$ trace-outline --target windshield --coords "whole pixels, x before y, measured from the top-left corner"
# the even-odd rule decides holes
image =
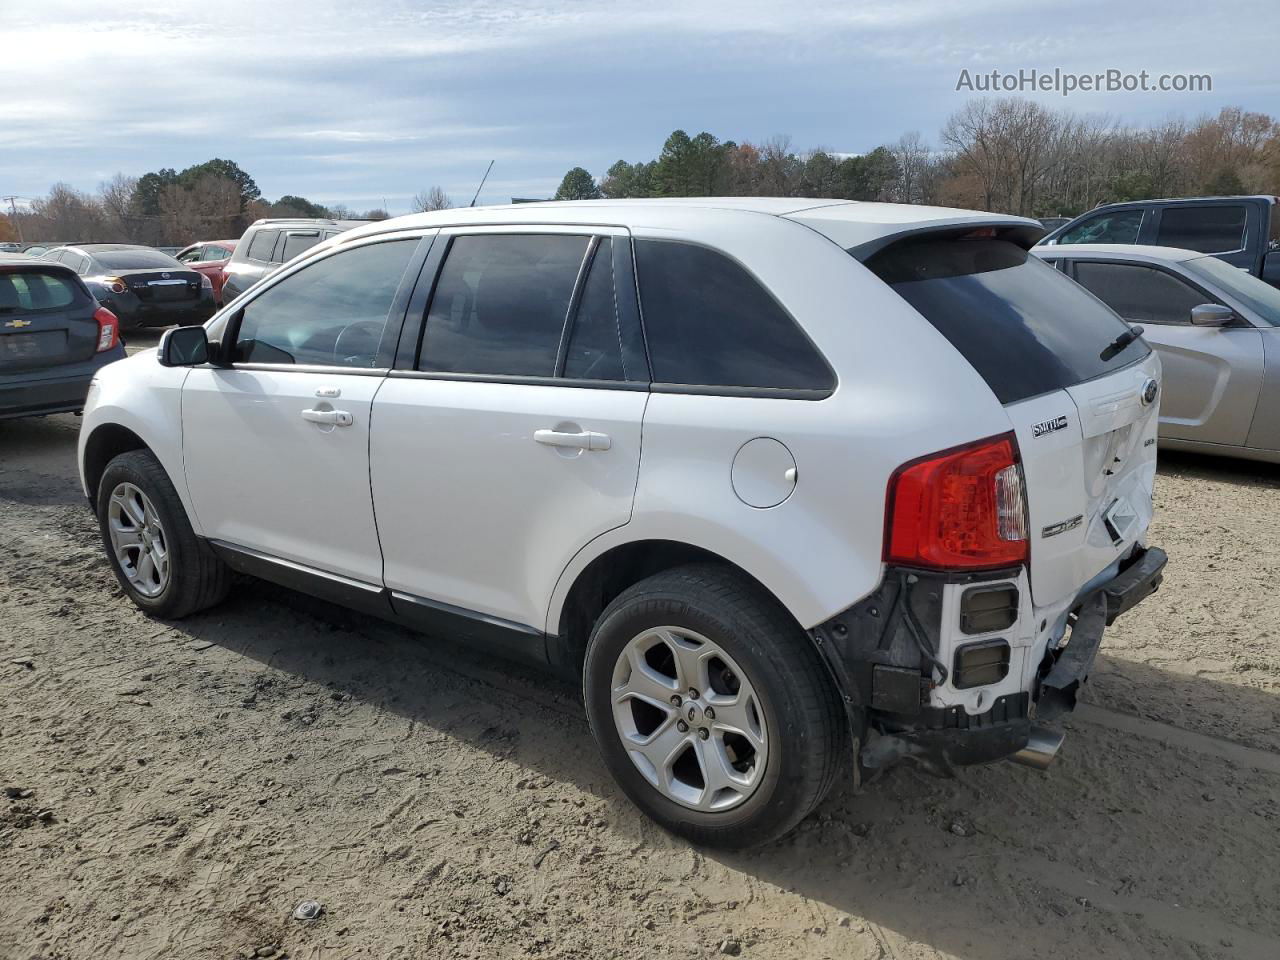
[[[987,382],[1001,403],[1008,404],[1067,387],[1111,372],[1149,355],[1150,348],[1138,338],[1113,351],[1107,349],[1130,329],[1116,314],[1072,280],[1013,243],[994,239],[925,240],[896,244],[869,259],[865,264],[940,331]]]
[[[1280,326],[1280,290],[1254,276],[1213,257],[1204,257],[1185,261],[1184,264],[1189,273],[1215,284],[1230,296],[1255,313],[1264,321],[1273,326]]]
[[[146,269],[150,268],[163,269],[181,268],[181,264],[172,257],[157,250],[137,249],[139,250],[121,250],[95,251],[93,255],[95,260],[107,269],[119,270]]]

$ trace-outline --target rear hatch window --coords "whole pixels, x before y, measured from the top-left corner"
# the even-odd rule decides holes
[[[99,327],[95,318],[96,302],[63,267],[34,264],[31,269],[0,269],[0,376],[86,360],[95,353]]]
[[[74,302],[79,294],[78,288],[69,279],[50,272],[0,272],[0,315],[62,309]]]
[[[95,253],[96,260],[104,267],[110,270],[170,269],[182,268],[180,264],[172,257],[159,251],[149,250],[125,250],[121,251],[103,251]]]
[[[994,237],[905,241],[887,248],[867,260],[865,264],[933,325],[981,375],[1003,405],[1013,403],[1106,375],[1148,355],[1151,349],[1140,339],[1114,352],[1106,349],[1129,329],[1119,317],[1080,286],[1014,243]]]

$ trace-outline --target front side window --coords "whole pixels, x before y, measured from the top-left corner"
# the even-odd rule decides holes
[[[179,253],[176,257],[180,262],[186,263],[198,261],[202,259],[202,250],[198,247],[185,250]]]
[[[1280,290],[1255,276],[1212,256],[1207,256],[1185,261],[1184,266],[1188,272],[1211,284],[1216,284],[1230,296],[1240,301],[1271,326],[1280,326]]]
[[[272,250],[275,244],[279,231],[271,230],[260,230],[251,239],[246,255],[250,259],[262,262],[270,262]]]
[[[1118,211],[1097,215],[1066,231],[1058,238],[1057,243],[1063,244],[1103,243],[1120,244],[1136,244],[1144,211],[1138,209]]]
[[[1143,265],[1128,263],[1079,261],[1076,265],[1076,280],[1126,320],[1139,323],[1189,324],[1191,309],[1210,300],[1206,294],[1182,280],[1162,270]]]
[[[1157,241],[1158,245],[1182,248],[1205,253],[1223,253],[1243,249],[1246,220],[1246,207],[1239,205],[1204,205],[1183,207],[1167,207],[1162,211]]]
[[[634,244],[643,319],[655,381],[666,384],[829,391],[834,388],[834,376],[823,358],[793,320],[763,286],[739,264],[715,250],[687,243],[661,240],[639,240]]]
[[[376,366],[380,345],[401,280],[419,242],[414,238],[372,244],[347,250],[319,260],[286,278],[252,300],[243,310],[235,344],[234,361],[239,362],[298,364],[367,368]]]
[[[454,237],[438,278],[425,325],[417,369],[430,372],[543,377],[554,377],[559,346],[572,296],[590,239],[585,236],[557,235],[478,235]]]

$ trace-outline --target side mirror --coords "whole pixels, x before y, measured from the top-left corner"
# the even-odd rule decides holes
[[[173,328],[165,331],[160,340],[158,350],[158,358],[161,365],[174,367],[200,365],[208,362],[210,351],[206,332],[203,326]]]
[[[1201,304],[1191,309],[1190,318],[1192,324],[1200,326],[1221,327],[1229,324],[1235,319],[1235,313],[1231,308],[1218,304]]]

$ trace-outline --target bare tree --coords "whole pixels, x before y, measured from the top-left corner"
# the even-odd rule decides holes
[[[128,242],[139,242],[143,235],[141,219],[133,209],[133,201],[138,179],[118,172],[113,178],[100,184],[98,196],[104,223],[104,239]]]
[[[898,164],[898,181],[894,189],[894,199],[903,203],[926,203],[925,188],[930,180],[931,168],[934,164],[934,157],[927,143],[918,131],[910,131],[889,147]]]
[[[26,237],[46,240],[86,242],[99,239],[103,223],[102,211],[93,197],[76,190],[66,183],[57,183],[50,189],[49,197],[32,202],[31,226],[24,222],[23,231]]]
[[[429,212],[448,209],[454,205],[441,186],[434,185],[426,191],[416,194],[412,201],[412,209],[416,212]]]

